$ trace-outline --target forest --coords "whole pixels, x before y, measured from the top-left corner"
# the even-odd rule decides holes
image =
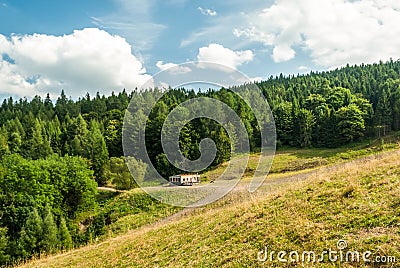
[[[96,198],[98,186],[111,185],[119,189],[131,189],[137,185],[126,168],[122,145],[122,135],[125,115],[132,120],[144,119],[143,111],[139,108],[135,109],[135,103],[142,103],[160,93],[159,88],[143,91],[124,91],[106,96],[98,93],[94,96],[87,95],[76,100],[68,97],[63,90],[55,102],[48,95],[44,99],[38,96],[16,100],[12,98],[4,99],[0,108],[0,265],[50,252],[69,249],[86,243],[96,236],[96,229],[104,227],[104,219],[99,223],[94,222],[93,227],[82,231],[76,221],[78,215],[95,209],[98,205]],[[400,61],[391,60],[368,65],[346,66],[336,70],[298,75],[271,77],[255,84],[261,89],[271,108],[275,121],[278,147],[336,147],[360,140],[381,137],[392,131],[400,130]],[[163,152],[160,139],[160,133],[164,120],[172,109],[184,101],[203,96],[217,99],[225,103],[240,116],[248,133],[251,150],[256,152],[260,146],[260,130],[254,115],[248,105],[229,89],[198,91],[181,88],[169,90],[157,103],[146,122],[146,146],[151,160],[161,175],[166,176],[179,172],[168,160]],[[206,137],[213,139],[217,146],[217,154],[210,169],[230,159],[231,144],[226,131],[214,121],[202,118],[190,121],[183,127],[179,141],[181,152],[191,160],[199,158],[199,142]],[[146,165],[132,157],[132,162],[140,175],[146,173]],[[128,104],[132,103],[133,109],[127,110]],[[144,176],[140,176],[135,180],[141,180]]]

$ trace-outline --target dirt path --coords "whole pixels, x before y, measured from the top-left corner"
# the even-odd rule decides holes
[[[127,192],[123,190],[118,190],[114,188],[106,187],[98,187],[97,189],[101,191],[107,191],[111,192],[120,193]]]

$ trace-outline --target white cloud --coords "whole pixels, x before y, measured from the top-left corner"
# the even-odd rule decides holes
[[[218,13],[214,10],[210,9],[205,9],[201,7],[198,7],[198,9],[203,15],[208,16],[216,16],[217,14]]]
[[[164,71],[170,68],[172,68],[178,66],[178,64],[172,63],[163,63],[163,61],[157,61],[156,66],[162,71]]]
[[[240,51],[236,51],[226,48],[219,44],[212,43],[208,46],[199,48],[199,52],[197,57],[198,61],[203,62],[211,62],[220,64],[235,69],[242,64],[253,60],[254,56],[253,52],[250,50]]]
[[[309,67],[305,66],[301,65],[303,66],[299,66],[298,69],[300,71],[305,71],[309,70]]]
[[[5,53],[8,54],[10,52],[11,46],[9,42],[6,37],[0,34],[0,51],[1,53]]]
[[[14,35],[8,38],[0,34],[0,54],[7,54],[12,60],[6,61],[4,57],[0,61],[0,93],[9,93],[21,96],[32,96],[36,94],[42,95],[47,92],[58,94],[61,89],[65,89],[68,94],[74,97],[82,96],[87,91],[93,93],[97,91],[107,94],[113,90],[132,89],[141,85],[150,78],[142,64],[131,52],[131,47],[124,38],[112,35],[96,28],[88,28],[81,30],[75,30],[72,34],[60,36],[38,34],[18,36]]]
[[[174,63],[163,63],[163,61],[157,61],[156,65],[160,70],[161,71],[167,71],[173,74],[184,74],[192,71],[191,70],[189,67],[183,65],[179,65]]]
[[[290,60],[294,58],[296,53],[290,46],[284,45],[276,45],[273,50],[273,52],[272,56],[274,61],[277,62],[282,62]]]
[[[286,61],[294,58],[296,54],[295,49],[302,49],[309,52],[312,59],[318,65],[330,68],[340,66],[348,63],[353,64],[375,62],[381,60],[387,60],[391,57],[396,59],[400,57],[400,8],[400,1],[394,0],[362,0],[358,1],[342,0],[305,0],[301,1],[285,0],[276,0],[272,6],[259,12],[250,13],[246,15],[245,27],[236,27],[233,33],[238,37],[244,37],[256,42],[261,42],[267,46],[273,46],[272,58],[277,62]]]

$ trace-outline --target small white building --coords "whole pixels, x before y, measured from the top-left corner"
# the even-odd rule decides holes
[[[178,185],[187,186],[191,186],[191,185],[200,183],[200,175],[196,174],[181,174],[179,175],[170,176],[169,178],[169,182]]]

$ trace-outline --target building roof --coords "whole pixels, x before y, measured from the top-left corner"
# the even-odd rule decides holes
[[[172,175],[175,176],[199,176],[199,174],[178,174],[176,175]]]

